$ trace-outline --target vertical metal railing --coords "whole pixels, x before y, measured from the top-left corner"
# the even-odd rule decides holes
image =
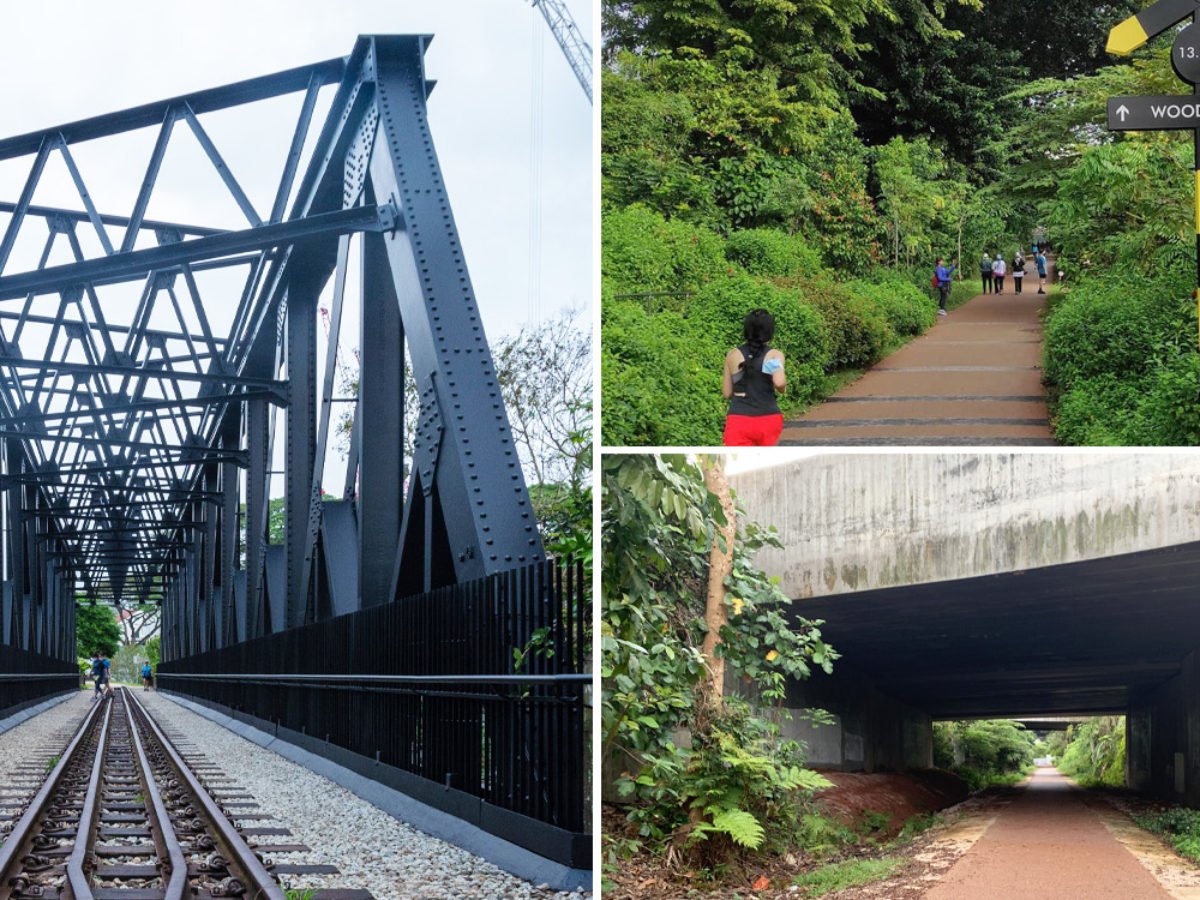
[[[590,667],[588,634],[590,596],[580,563],[540,562],[518,569],[162,664],[158,674],[163,687],[255,716],[570,832],[583,833],[590,827],[584,800],[588,755],[585,743],[584,705]]]
[[[0,717],[45,698],[78,688],[80,681],[78,669],[74,664],[40,654],[6,645],[0,644]]]

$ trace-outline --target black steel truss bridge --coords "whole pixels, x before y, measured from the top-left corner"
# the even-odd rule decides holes
[[[577,566],[546,560],[426,115],[426,35],[359,37],[350,55],[0,140],[0,167],[21,172],[19,193],[0,202],[0,484],[3,495],[3,599],[0,608],[0,710],[27,704],[75,683],[75,607],[83,602],[162,605],[162,685],[298,737],[320,734],[329,754],[534,850],[572,866],[588,866],[583,729],[588,589]],[[358,378],[348,386],[337,375],[344,320],[357,319]],[[516,669],[513,652],[535,638],[549,645]],[[281,541],[271,541],[272,496],[283,496]],[[240,129],[241,157],[219,150]],[[114,185],[129,185],[128,200],[113,207]],[[334,441],[342,440],[346,464],[335,468]]]

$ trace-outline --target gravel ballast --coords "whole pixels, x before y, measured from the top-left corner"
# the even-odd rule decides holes
[[[491,898],[579,900],[591,894],[556,892],[531,884],[458,847],[423,833],[386,813],[333,782],[247,740],[153,692],[137,694],[167,733],[178,733],[216,765],[278,821],[269,823],[291,829],[293,836],[286,841],[307,844],[312,852],[277,857],[278,861],[337,865],[340,875],[282,876],[285,887],[302,889],[310,887],[367,889],[379,900],[439,900],[453,898]]]
[[[66,746],[91,704],[91,692],[81,692],[70,698],[0,734],[0,784],[6,783],[14,775],[16,768],[22,764],[42,760],[46,754],[42,751],[52,750],[56,753]]]

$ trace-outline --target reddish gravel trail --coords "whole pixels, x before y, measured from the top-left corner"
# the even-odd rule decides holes
[[[1026,789],[1007,807],[978,841],[925,896],[925,900],[981,900],[988,897],[1009,900],[1063,900],[1070,897],[1091,900],[1169,900],[1170,895],[1085,805],[1083,794],[1054,769],[1039,769]]]
[[[938,321],[936,325],[797,420],[785,422],[781,445],[1054,445],[1041,378],[1042,326],[1040,315],[1047,296],[1038,294],[1036,271],[1022,294],[1016,295],[1009,279],[1004,295],[980,294]]]

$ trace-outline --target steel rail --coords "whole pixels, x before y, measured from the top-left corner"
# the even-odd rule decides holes
[[[165,900],[182,900],[189,886],[187,860],[159,790],[139,732],[139,714],[144,715],[144,711],[128,702],[133,693],[123,687],[119,690],[126,697],[126,711],[129,718],[131,736],[137,759],[144,776],[143,780],[146,796],[154,810],[154,817],[157,821],[159,834],[171,865],[171,875],[165,886]]]
[[[22,859],[29,852],[27,847],[63,776],[83,740],[90,732],[102,704],[93,704],[55,766],[32,799],[0,848],[0,885],[7,885],[14,863]]]
[[[232,825],[153,718],[148,713],[134,693],[126,691],[128,701],[141,712],[149,732],[166,754],[181,781],[194,797],[211,823],[224,857],[251,880],[246,886],[248,898],[255,900],[287,900],[287,895],[244,839]]]
[[[109,729],[112,717],[113,701],[109,698],[98,703],[105,710],[84,803],[79,816],[73,848],[66,867],[67,880],[74,900],[93,900],[94,895],[83,866],[90,856],[96,822],[103,777]]]

